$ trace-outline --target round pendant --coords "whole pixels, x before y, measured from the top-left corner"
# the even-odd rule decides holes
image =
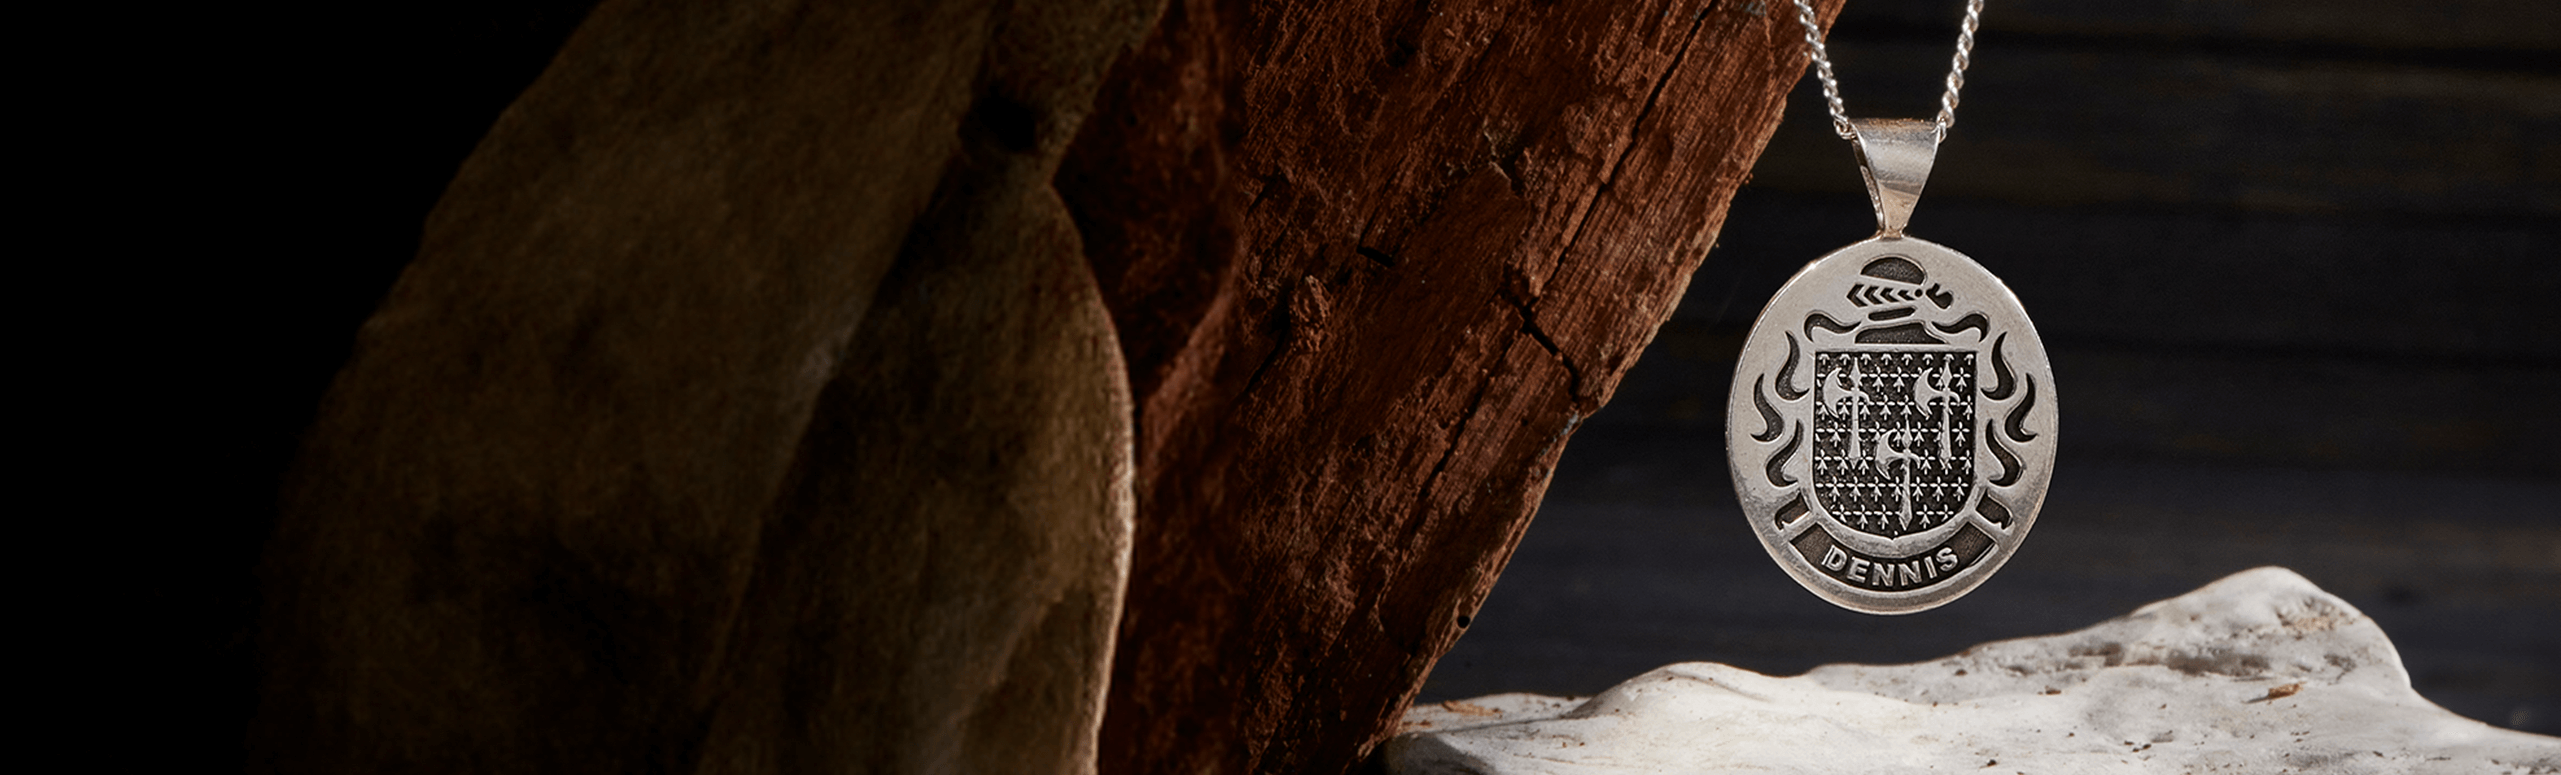
[[[2006,562],[2033,526],[2050,478],[2057,441],[2056,396],[2046,351],[2018,300],[1999,280],[1963,254],[1921,239],[1878,237],[1842,248],[1799,271],[1765,308],[1745,342],[1729,396],[1727,439],[1729,469],[1746,516],[1772,558],[1810,591],[1842,607],[1877,614],[1911,613],[1946,604],[1976,588]]]

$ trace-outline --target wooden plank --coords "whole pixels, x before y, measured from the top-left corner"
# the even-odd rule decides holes
[[[1110,95],[1062,169],[1061,190],[1085,223],[1152,222],[1140,235],[1096,231],[1096,264],[1124,328],[1140,405],[1139,534],[1104,734],[1103,769],[1119,773],[1342,772],[1385,736],[1435,659],[1463,630],[1533,510],[1566,436],[1603,402],[1673,305],[1717,230],[1721,211],[1777,120],[1780,98],[1801,69],[1797,22],[1758,5],[1695,0],[1435,3],[1349,0],[1323,4],[1178,3],[1140,54],[1195,80],[1147,80]],[[1131,147],[1177,148],[1197,166],[1113,165]],[[1167,298],[1196,299],[1171,314],[1132,307]]]
[[[2550,413],[2477,399],[2561,359],[2533,289],[2561,287],[2561,272],[2542,256],[2561,235],[2561,78],[2546,68],[2342,49],[2170,45],[2098,34],[2132,24],[2092,5],[2085,37],[2031,35],[2008,45],[1987,31],[1958,125],[1944,148],[1912,233],[1960,248],[1996,271],[2020,294],[2062,366],[2088,361],[2062,376],[2077,418],[2071,447],[2095,454],[2273,464],[2517,470],[2525,441],[2550,428]],[[1828,131],[1819,95],[1807,81],[1792,95],[1789,111],[1681,315],[1737,332],[1799,264],[1874,229],[1847,146]],[[1862,34],[1845,18],[1835,52],[1853,114],[1929,115],[1945,66],[1944,22]],[[1694,390],[1647,383],[1629,416],[1603,414],[1601,423],[1710,421],[1722,377]],[[2161,34],[2191,38],[2312,35],[2222,18]],[[2034,27],[2039,10],[1995,6],[1991,17]],[[1890,16],[1918,6],[1871,3],[1849,12]],[[2326,374],[2319,386],[2289,375]]]
[[[2006,46],[1987,38],[1970,71],[1958,124],[1943,146],[1928,188],[1929,198],[1980,197],[2041,206],[2168,205],[2284,212],[2399,212],[2450,215],[2561,216],[2561,74],[2308,61],[2269,62],[2202,54]],[[1933,41],[1843,45],[1833,50],[1851,114],[1861,116],[1934,116],[1949,44]],[[1843,141],[1828,132],[1818,92],[1800,84],[1787,122],[1754,172],[1755,186],[1791,190],[1859,190]]]
[[[2226,41],[2273,50],[2310,45],[2384,53],[2431,49],[2448,53],[2470,51],[2561,52],[2561,7],[2551,3],[2473,0],[2413,3],[2384,0],[2270,0],[2242,3],[2183,0],[2124,0],[2098,3],[2069,0],[2000,0],[1987,4],[1982,23],[1988,39],[1997,40],[2008,34],[2064,35],[2135,43],[2150,40],[2192,43]],[[1956,0],[1871,0],[1854,4],[1843,13],[1838,32],[1844,39],[1873,34],[1878,27],[1897,26],[1914,31],[1952,29],[1963,5]]]
[[[2561,461],[2541,451],[2561,430],[2561,415],[2501,397],[2523,385],[2544,385],[2561,379],[2561,366],[2553,363],[2459,364],[2340,358],[2266,351],[2163,351],[2147,349],[2081,347],[2054,352],[2058,375],[2068,368],[2076,381],[2067,385],[2078,421],[2068,428],[2075,453],[2099,458],[2176,458],[2204,465],[2267,465],[2445,471],[2548,478],[2561,476]]]
[[[2272,348],[2183,348],[2065,341],[2051,346],[2060,391],[2069,405],[2063,422],[2073,460],[2173,460],[2210,467],[2271,466],[2450,472],[2535,477],[2561,476],[2561,461],[2538,451],[2548,439],[2561,434],[2561,414],[2506,398],[2521,385],[2544,385],[2561,379],[2561,362],[2542,360],[2475,361],[2422,357],[2362,357]],[[1733,327],[1678,320],[1665,326],[1642,368],[1632,373],[1611,408],[1587,421],[1588,427],[1690,429],[1705,434],[1723,426],[1723,391],[1743,334]]]
[[[2493,399],[2517,384],[2540,384],[2561,357],[2537,294],[2561,286],[2561,272],[2542,256],[2561,237],[2561,225],[2550,221],[2301,214],[2250,216],[2219,210],[2051,208],[1989,200],[1952,198],[1927,201],[1914,220],[1916,234],[1960,247],[1998,273],[2019,295],[2055,356],[2074,454],[2250,463],[2511,471],[2546,465],[2524,450],[2554,427],[2554,414],[2534,405]],[[1718,425],[1733,352],[1761,306],[1802,262],[1873,226],[1861,196],[1747,190],[1738,196],[1714,260],[1698,273],[1682,308],[1598,424]],[[2297,373],[2327,375],[2306,383]]]
[[[2561,359],[2561,339],[2532,333],[2550,327],[2535,289],[2561,288],[2561,268],[2547,258],[2550,245],[2561,243],[2561,220],[2324,214],[2248,214],[2197,208],[2065,208],[1953,196],[1927,199],[1914,216],[1914,234],[1960,249],[1992,269],[2014,289],[2048,340],[2230,349],[2292,349],[2351,357],[2426,357],[2453,360]],[[1774,192],[1755,188],[1738,197],[1715,260],[1702,270],[1679,315],[1740,329],[1800,264],[1874,229],[1863,195]]]

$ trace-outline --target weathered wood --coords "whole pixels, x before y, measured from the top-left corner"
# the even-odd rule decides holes
[[[1107,64],[1148,29],[1154,3],[781,3],[735,6],[620,0],[600,6],[468,161],[427,225],[425,244],[366,331],[313,426],[266,562],[265,683],[252,768],[300,772],[971,771],[1088,772],[1128,548],[1130,431],[1118,346],[1065,210],[1046,186]]]
[[[1139,528],[1103,740],[1103,769],[1115,772],[1342,772],[1381,739],[1436,658],[1459,636],[1528,521],[1566,437],[1601,404],[1674,304],[1715,235],[1723,208],[1777,121],[1781,99],[1801,70],[1801,30],[1764,4],[1670,0],[1663,2],[1348,2],[1292,6],[1178,1],[1137,58],[1182,74],[1113,89],[1066,164],[1059,184],[1084,225],[1151,222],[1149,235],[1098,238],[1094,251],[1139,389]],[[1189,165],[1114,164],[1114,154],[1138,146],[1178,150]]]

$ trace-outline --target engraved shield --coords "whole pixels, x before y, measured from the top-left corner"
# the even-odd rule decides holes
[[[1943,605],[1977,586],[2003,563],[2032,526],[2050,476],[2056,436],[2052,377],[2037,333],[2010,292],[1972,260],[1934,243],[1906,237],[1872,239],[1843,249],[1803,269],[1762,312],[1739,361],[1728,411],[1729,469],[1748,517],[1774,559],[1809,589],[1842,606],[1875,613],[1906,613]]]
[[[1831,515],[1853,529],[1889,539],[1944,525],[1964,509],[1974,481],[1974,350],[1915,348],[1882,352],[1839,350],[1817,352],[1814,364],[1816,403],[1810,477],[1817,499]]]

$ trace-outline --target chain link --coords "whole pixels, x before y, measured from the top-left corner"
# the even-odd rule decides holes
[[[1794,0],[1808,45],[1808,57],[1816,67],[1823,88],[1829,114],[1837,134],[1844,139],[1854,139],[1856,135],[1848,117],[1815,13],[1808,0]],[[1946,88],[1941,99],[1941,109],[1934,123],[1941,138],[1953,125],[1966,70],[1970,63],[1970,56],[1985,0],[1968,0],[1960,30],[1950,72],[1945,81]]]

